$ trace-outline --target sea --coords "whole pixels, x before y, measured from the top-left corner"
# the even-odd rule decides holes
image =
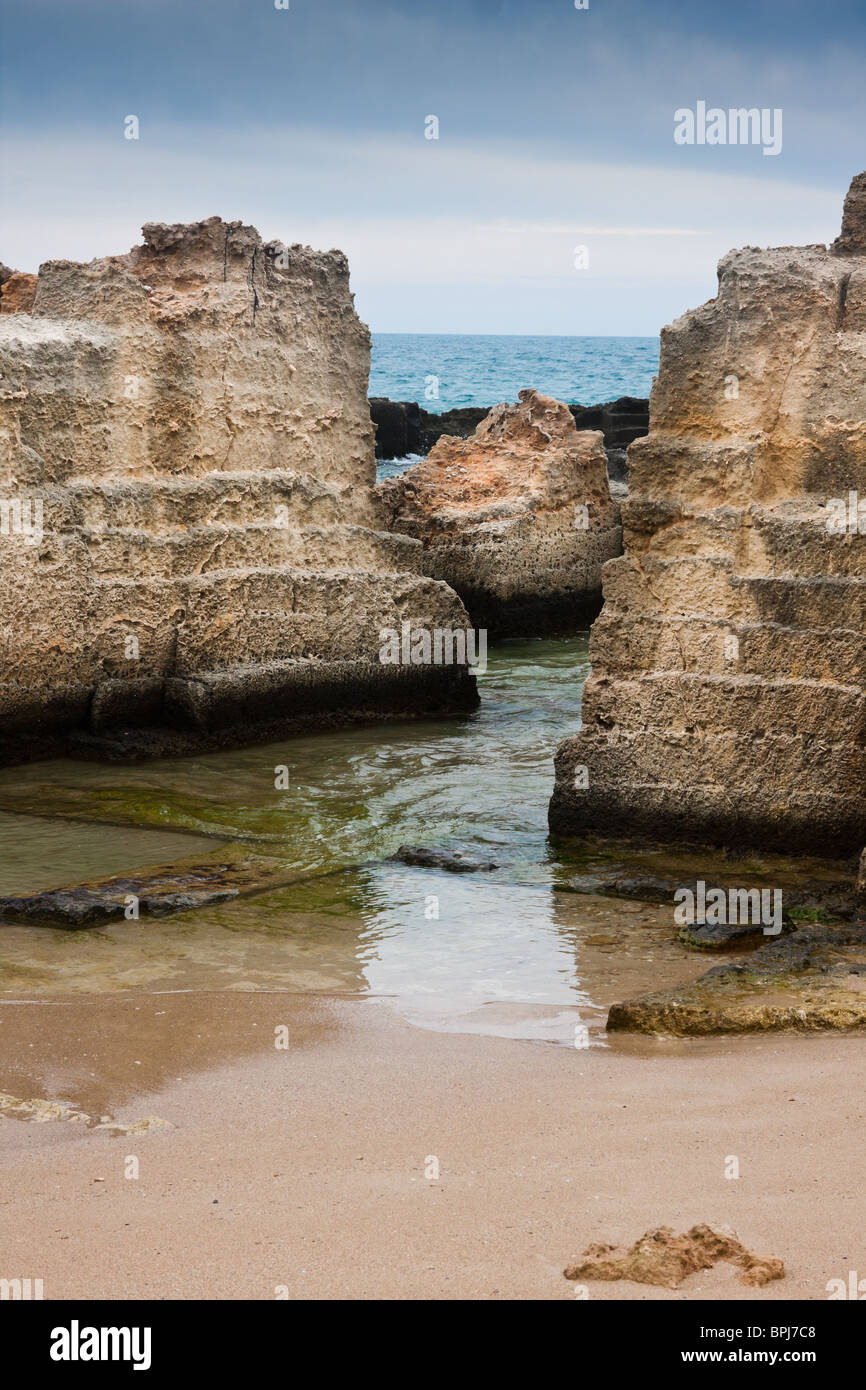
[[[530,386],[565,402],[592,406],[625,395],[647,398],[659,361],[659,337],[591,337],[540,335],[459,335],[374,333],[369,395],[416,401],[429,412],[437,413],[464,406],[488,407],[502,401],[515,402],[519,390]]]

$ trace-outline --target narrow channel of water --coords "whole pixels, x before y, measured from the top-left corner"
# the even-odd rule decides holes
[[[707,964],[675,942],[671,908],[560,891],[577,869],[591,866],[599,852],[552,845],[546,821],[556,744],[579,726],[581,691],[588,669],[586,638],[506,642],[490,654],[479,712],[462,718],[352,728],[212,755],[122,767],[67,761],[36,764],[0,773],[0,892],[29,891],[215,849],[214,835],[264,848],[306,879],[253,897],[164,919],[122,923],[78,933],[35,927],[0,925],[0,996],[22,998],[129,990],[269,989],[371,994],[390,998],[405,1016],[426,1026],[570,1042],[583,1025],[596,1038],[611,1001],[696,977]],[[494,871],[458,875],[386,861],[404,843],[456,850],[497,865]],[[49,817],[58,812],[121,822],[115,825]],[[275,790],[276,769],[288,767],[289,789]]]

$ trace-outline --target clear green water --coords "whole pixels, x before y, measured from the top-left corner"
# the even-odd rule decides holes
[[[215,848],[214,835],[264,848],[305,880],[214,908],[76,933],[41,928],[0,925],[0,997],[25,998],[123,990],[269,989],[371,994],[390,998],[405,1016],[427,1026],[572,1042],[577,1024],[597,1035],[610,1002],[634,992],[696,977],[707,965],[673,941],[671,909],[558,892],[553,889],[593,856],[550,844],[546,822],[556,745],[579,726],[581,689],[588,670],[586,639],[507,642],[490,654],[479,712],[463,718],[354,728],[207,756],[122,767],[63,761],[6,770],[0,777],[0,809],[76,818],[63,820],[0,815],[2,891],[27,891]],[[384,862],[402,843],[457,849],[500,865],[496,871],[461,876]],[[289,789],[275,790],[275,769],[289,768]]]

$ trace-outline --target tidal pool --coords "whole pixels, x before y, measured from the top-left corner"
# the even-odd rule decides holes
[[[406,1017],[424,1026],[573,1043],[576,1037],[599,1038],[609,1004],[633,994],[696,978],[709,962],[675,942],[671,907],[559,891],[574,873],[605,864],[605,849],[550,842],[546,820],[557,743],[579,727],[581,691],[588,669],[587,640],[580,638],[504,643],[490,653],[478,712],[463,717],[330,731],[236,751],[127,766],[55,760],[0,772],[2,892],[22,892],[156,863],[242,841],[284,861],[291,882],[220,906],[78,932],[0,923],[0,998],[17,999],[137,990],[282,990],[387,996]],[[448,848],[498,865],[494,871],[456,875],[387,861],[402,844]]]

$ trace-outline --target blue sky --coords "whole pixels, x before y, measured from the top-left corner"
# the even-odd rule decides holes
[[[129,249],[145,220],[182,221],[218,214],[254,223],[264,235],[348,252],[359,313],[377,331],[647,334],[714,292],[716,261],[730,246],[824,242],[837,234],[842,196],[852,175],[866,165],[866,8],[862,1],[685,3],[678,0],[593,0],[581,12],[568,0],[291,0],[284,11],[263,0],[2,0],[2,208],[0,259],[26,270],[51,257],[81,259]],[[783,150],[769,158],[757,146],[679,146],[673,141],[674,111],[701,102],[720,107],[781,108]],[[124,139],[126,116],[138,116],[140,139]],[[439,139],[425,140],[425,117],[438,117]],[[575,268],[577,246],[587,247],[588,267]]]

